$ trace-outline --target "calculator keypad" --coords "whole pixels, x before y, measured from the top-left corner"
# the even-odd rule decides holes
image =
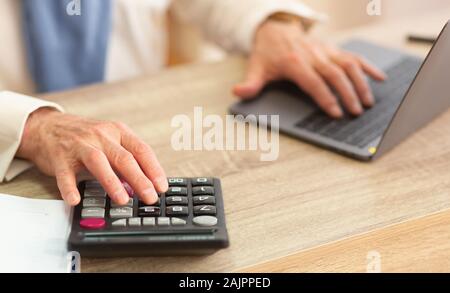
[[[197,178],[168,178],[169,188],[165,194],[160,194],[158,202],[152,205],[148,205],[138,199],[136,195],[130,198],[127,204],[120,206],[111,201],[102,187],[97,181],[89,181],[85,183],[81,212],[80,226],[84,229],[102,229],[109,226],[113,228],[118,228],[122,229],[128,227],[142,229],[148,229],[158,227],[170,227],[168,226],[180,227],[185,226],[191,223],[195,226],[211,227],[217,225],[218,221],[216,216],[217,212],[214,184],[214,178],[199,177]]]

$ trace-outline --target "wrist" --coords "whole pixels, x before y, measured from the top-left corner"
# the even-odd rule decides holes
[[[25,125],[20,144],[19,148],[16,154],[16,157],[32,161],[37,152],[37,149],[41,143],[41,137],[42,129],[46,128],[46,122],[53,118],[56,115],[63,115],[55,109],[48,107],[44,107],[36,110],[29,115]]]
[[[300,36],[306,34],[305,28],[299,19],[298,21],[293,20],[291,21],[286,21],[273,18],[275,14],[265,20],[259,27],[256,32],[254,39],[254,46],[260,39],[263,43],[265,39],[272,39],[274,35],[282,35],[288,37],[295,37]]]

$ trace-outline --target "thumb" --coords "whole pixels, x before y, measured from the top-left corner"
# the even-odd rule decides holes
[[[266,80],[264,74],[263,68],[257,65],[251,65],[248,70],[248,72],[245,81],[244,81],[234,86],[233,92],[235,95],[240,97],[244,99],[254,98],[263,88],[265,84]]]

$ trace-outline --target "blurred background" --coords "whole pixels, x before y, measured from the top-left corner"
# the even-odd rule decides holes
[[[329,16],[328,21],[313,26],[313,32],[325,40],[334,41],[333,36],[337,36],[347,32],[348,37],[355,37],[355,29],[384,22],[395,21],[395,28],[401,26],[412,33],[420,33],[425,30],[420,25],[429,27],[431,22],[421,23],[417,17],[417,25],[413,27],[405,19],[410,19],[416,15],[424,16],[432,14],[433,30],[437,34],[446,20],[450,19],[450,0],[444,0],[298,0],[310,6],[317,11]],[[198,29],[186,23],[182,23],[169,12],[166,16],[166,8],[171,0],[122,0],[122,2],[134,1],[140,5],[130,5],[129,11],[119,11],[118,14],[123,22],[122,26],[127,28],[120,33],[130,35],[132,40],[137,40],[129,46],[142,45],[138,52],[144,51],[148,48],[130,33],[137,22],[136,17],[145,24],[155,27],[143,31],[150,34],[154,40],[165,43],[161,47],[162,59],[166,57],[165,50],[170,54],[168,60],[154,60],[157,64],[163,67],[167,64],[171,66],[192,62],[210,62],[220,60],[226,56],[225,52],[213,44],[204,40]],[[0,50],[0,90],[4,89],[31,94],[35,91],[29,75],[23,36],[22,18],[19,0],[0,0],[0,35],[3,41]],[[126,66],[130,63],[130,72],[141,67],[121,56],[130,47],[116,46],[117,50],[113,52],[114,60],[120,60],[120,66]],[[373,1],[381,1],[381,16],[370,16],[367,12],[367,5]],[[393,39],[404,41],[404,36],[390,34]],[[166,44],[166,23],[169,31],[169,40]],[[436,19],[435,12],[439,12],[443,19]],[[147,13],[148,8],[153,15]],[[169,45],[167,50],[165,44]]]
[[[446,8],[448,11],[450,7],[450,0],[381,0],[381,16],[369,16],[367,13],[367,6],[370,0],[298,0],[321,12],[327,14],[329,18],[327,22],[318,25],[314,28],[314,32],[324,36],[348,29],[371,24],[382,21],[396,20],[406,16],[422,15],[427,13]],[[222,59],[225,55],[223,51],[212,44],[202,41],[201,36],[197,30],[191,27],[185,25],[181,25],[171,17],[171,65],[186,62],[195,62],[214,61]]]

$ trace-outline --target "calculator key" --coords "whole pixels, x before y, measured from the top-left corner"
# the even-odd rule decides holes
[[[166,217],[159,217],[158,219],[157,217],[157,222],[158,226],[170,226],[170,218]]]
[[[103,189],[103,188],[99,181],[86,181],[85,184],[85,189]]]
[[[207,196],[194,196],[193,199],[193,204],[196,205],[215,205],[215,198],[214,196],[210,196],[206,195]]]
[[[137,227],[141,226],[141,218],[137,218],[137,217],[135,218],[129,218],[128,221],[128,225],[131,227]]]
[[[144,217],[143,219],[142,217],[142,222],[143,226],[155,226],[156,224],[156,219],[153,217]]]
[[[213,184],[213,179],[211,178],[197,177],[199,178],[193,178],[192,181],[191,180],[193,186],[212,186]]]
[[[193,187],[192,193],[194,194],[192,195],[214,195],[214,188],[209,186],[200,186],[196,187]]]
[[[143,206],[145,207],[140,207],[138,211],[138,216],[143,217],[152,217],[159,216],[161,213],[161,211],[160,207],[152,206]]]
[[[187,188],[185,187],[169,187],[169,188],[166,193],[166,196],[176,196],[174,195],[181,196],[187,196]]]
[[[213,226],[217,224],[218,220],[216,217],[210,216],[198,216],[193,218],[193,223],[200,226]]]
[[[128,204],[127,202],[125,205],[119,205],[111,201],[111,206],[112,208],[123,207],[133,207],[134,200],[133,198],[129,198]]]
[[[127,223],[126,219],[121,219],[117,220],[113,222],[112,221],[112,226],[115,227],[126,227],[127,225]]]
[[[194,214],[197,215],[215,215],[216,213],[216,207],[211,205],[202,205],[198,206],[194,206]]]
[[[131,218],[133,215],[133,209],[129,207],[120,207],[116,208],[111,208],[109,212],[111,218]]]
[[[174,215],[187,216],[189,213],[188,208],[185,206],[171,206],[166,208],[166,214],[169,215]]]
[[[171,220],[171,224],[174,226],[181,226],[186,225],[187,222],[185,220],[178,218],[173,218],[172,216]]]
[[[85,207],[95,207],[104,208],[106,204],[106,199],[104,198],[91,197],[89,198],[84,198],[83,201],[82,206]]]
[[[166,204],[167,206],[174,205],[187,205],[188,203],[188,198],[184,196],[169,196],[171,197],[166,197]]]
[[[88,218],[104,218],[105,216],[105,209],[103,208],[83,208],[81,212],[81,216],[83,219]]]
[[[100,229],[105,227],[106,223],[104,219],[94,218],[90,218],[88,219],[82,219],[79,224],[80,224],[80,227],[86,229]]]
[[[170,186],[179,186],[186,187],[187,185],[187,179],[185,178],[168,178],[169,187]]]
[[[89,188],[84,190],[84,196],[85,198],[92,197],[100,197],[105,198],[106,196],[106,192],[101,188]]]

